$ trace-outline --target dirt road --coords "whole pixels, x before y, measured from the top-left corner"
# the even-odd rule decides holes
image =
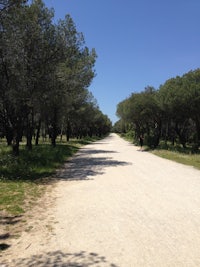
[[[4,260],[8,260],[5,266],[68,267],[155,267],[200,267],[200,171],[155,156],[149,153],[139,151],[137,147],[121,139],[114,133],[105,139],[86,146],[73,158],[68,162],[58,177],[59,181],[49,196],[52,202],[49,208],[44,212],[43,217],[34,225],[35,231],[23,233],[22,237],[14,242],[11,247],[5,252]]]

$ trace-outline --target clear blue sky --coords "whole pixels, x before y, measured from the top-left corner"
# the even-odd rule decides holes
[[[59,18],[63,19],[66,14],[70,14],[75,24],[78,31],[84,34],[86,45],[90,48],[95,48],[98,56],[95,66],[96,75],[89,89],[97,100],[101,111],[109,117],[114,124],[118,119],[115,114],[117,104],[126,98],[133,92],[141,92],[147,85],[157,88],[168,79],[182,74],[200,67],[200,0],[90,0],[44,0],[46,6],[54,8],[56,22]]]

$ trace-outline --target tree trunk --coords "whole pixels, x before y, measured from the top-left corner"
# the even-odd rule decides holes
[[[13,154],[14,156],[18,156],[19,154],[19,146],[20,140],[22,140],[23,127],[22,122],[23,121],[17,120],[15,126],[13,128],[13,139],[12,146]]]
[[[55,147],[56,145],[56,140],[55,136],[52,136],[51,141],[52,146]]]
[[[56,145],[57,131],[58,117],[57,110],[56,106],[53,111],[53,118],[52,122],[51,135],[51,143],[54,148]]]
[[[33,110],[31,110],[31,111],[27,113],[27,126],[26,133],[27,143],[26,145],[28,150],[32,150],[32,144],[33,128],[33,120],[34,122],[33,114]]]
[[[13,129],[10,127],[6,127],[6,136],[7,144],[8,146],[12,145],[13,135]]]
[[[19,141],[20,143],[19,133],[17,132],[13,139],[12,147],[13,155],[15,156],[19,156]]]
[[[36,134],[35,145],[37,146],[39,143],[40,132],[41,126],[41,118],[38,123],[37,129],[36,130]]]
[[[67,125],[66,134],[67,142],[69,142],[71,130],[70,122],[68,118]]]
[[[175,127],[175,130],[179,138],[181,145],[182,143],[183,148],[186,148],[186,138],[184,134],[184,129],[181,130],[181,128],[180,130],[177,124]]]
[[[161,135],[162,125],[161,120],[159,120],[159,122],[157,124],[156,129],[155,127],[156,133],[155,138],[155,142],[154,146],[155,148],[158,147],[158,146],[160,142]]]
[[[57,130],[56,124],[54,124],[51,130],[51,143],[54,148],[56,145]]]
[[[13,147],[13,155],[15,156],[19,156],[19,142],[15,142],[12,147]]]
[[[200,121],[196,116],[195,121],[195,123],[197,135],[197,140],[196,142],[197,150],[200,146]]]
[[[27,137],[26,135],[27,141],[26,146],[28,150],[32,150],[32,129],[33,128],[29,127],[27,129]]]

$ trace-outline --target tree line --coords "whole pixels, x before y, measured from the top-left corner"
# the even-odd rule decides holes
[[[200,69],[196,69],[188,72],[186,74],[169,79],[156,90],[153,86],[147,86],[141,93],[132,93],[129,97],[118,104],[116,113],[120,119],[114,126],[115,131],[123,133],[132,132],[135,139],[137,139],[141,134],[144,135],[146,144],[150,147],[155,148],[159,145],[161,140],[165,142],[166,146],[169,141],[173,145],[176,143],[181,144],[183,148],[191,147],[193,151],[198,151],[200,144]]]
[[[6,137],[8,145],[12,145],[14,154],[19,154],[19,145],[23,135],[26,137],[26,144],[28,149],[32,149],[33,137],[37,146],[40,136],[49,136],[51,140],[52,145],[55,146],[57,136],[65,134],[68,141],[71,136],[79,137],[96,135],[100,136],[109,132],[111,127],[111,122],[108,117],[101,112],[95,99],[88,89],[95,75],[94,67],[97,56],[95,49],[90,49],[86,46],[83,34],[77,31],[74,21],[68,13],[63,20],[53,23],[54,14],[54,10],[46,7],[42,0],[33,0],[31,4],[26,0],[4,0],[0,2],[0,74],[0,133],[1,137]]]

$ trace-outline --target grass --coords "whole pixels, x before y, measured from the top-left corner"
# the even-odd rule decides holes
[[[28,202],[30,207],[38,197],[40,197],[43,191],[39,186],[32,182],[26,181],[5,181],[5,180],[0,182],[0,211],[2,210],[6,211],[7,214],[15,215],[19,215],[25,212],[25,209],[26,199],[30,199],[29,200]]]
[[[96,139],[86,139],[82,140],[73,140],[69,142],[58,143],[55,148],[48,144],[42,144],[37,146],[33,146],[33,151],[27,151],[25,145],[20,145],[20,153],[19,157],[15,157],[12,155],[11,148],[7,147],[5,143],[0,143],[0,211],[14,216],[23,214],[26,210],[31,208],[40,196],[44,193],[45,187],[44,185],[50,181],[50,178],[57,169],[63,165],[66,160],[76,152],[82,146]]]
[[[7,147],[5,143],[0,143],[0,212],[4,211],[6,214],[17,215],[23,214],[26,210],[31,208],[39,197],[44,193],[45,188],[44,184],[48,182],[55,171],[71,156],[82,146],[96,140],[97,139],[85,139],[81,140],[73,140],[67,143],[66,142],[58,143],[56,147],[54,148],[48,144],[42,144],[37,146],[33,146],[33,151],[27,151],[24,144],[20,146],[20,157],[12,157],[11,148]],[[165,158],[200,169],[200,154],[193,154],[189,153],[189,150],[184,150],[179,147],[169,147],[166,150],[161,147],[150,152],[156,155]]]
[[[153,150],[151,150],[147,147],[144,146],[144,150],[149,151],[154,154],[161,157],[180,163],[185,165],[192,166],[198,169],[200,169],[200,151],[197,153],[192,153],[192,147],[183,148],[181,145],[177,144],[173,146],[171,144],[167,144],[167,145],[163,142],[161,140],[159,147]],[[125,135],[121,135],[121,137],[130,142],[133,142],[133,138],[129,136]],[[138,145],[140,144],[135,144]]]
[[[193,151],[193,147],[188,145],[186,148],[184,148],[179,144],[178,143],[174,145],[173,145],[169,143],[166,144],[164,141],[161,141],[157,149],[150,151],[154,154],[161,157],[180,163],[185,165],[192,166],[198,169],[200,169],[200,152],[199,150],[194,153]]]
[[[194,168],[200,169],[200,154],[194,154],[182,153],[177,151],[173,151],[160,149],[158,149],[151,151],[151,152],[156,155],[167,159],[172,160],[176,162],[191,166],[196,167]]]
[[[78,147],[77,145],[65,145],[59,144],[54,148],[49,145],[41,145],[34,147],[32,151],[28,151],[22,146],[19,157],[14,157],[11,152],[6,147],[6,150],[2,149],[0,153],[1,154],[0,165],[0,180],[14,180],[33,181],[40,180],[38,179],[49,175],[66,160],[66,158],[72,155],[77,151]]]

